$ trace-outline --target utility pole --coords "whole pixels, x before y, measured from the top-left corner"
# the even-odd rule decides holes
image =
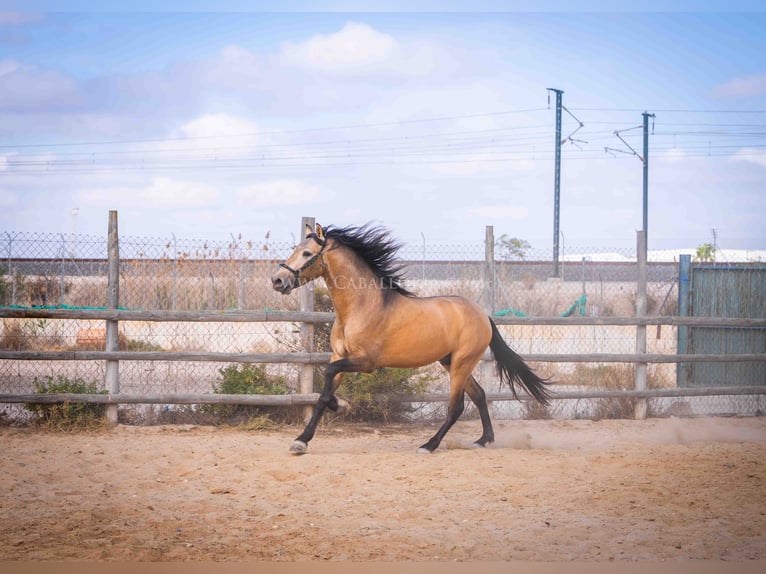
[[[562,100],[563,90],[548,88],[548,91],[556,93],[556,108],[555,149],[554,190],[554,213],[553,236],[553,277],[560,277],[559,264],[559,232],[560,210],[560,186],[562,130]]]
[[[648,139],[649,133],[648,129],[649,117],[654,118],[655,114],[650,114],[646,111],[642,113],[643,119],[643,157],[641,158],[643,163],[643,225],[642,229],[644,233],[644,249],[648,250],[648,178],[649,148]]]
[[[615,130],[614,134],[631,152],[609,147],[604,148],[605,152],[609,153],[616,152],[635,155],[643,163],[643,209],[642,226],[644,246],[645,251],[648,245],[648,195],[649,139],[649,131],[648,126],[650,118],[654,119],[655,115],[647,112],[643,112],[643,122],[642,126],[636,126],[622,130]],[[643,127],[643,154],[639,154],[621,135],[622,132],[633,130]]]

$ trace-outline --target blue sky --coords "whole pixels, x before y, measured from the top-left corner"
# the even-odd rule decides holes
[[[727,4],[741,12],[689,11],[688,1],[641,5],[652,12],[602,12],[604,3],[593,2],[575,12],[533,11],[521,1],[518,9],[497,12],[497,3],[442,3],[441,12],[377,11],[374,3],[350,13],[342,3],[324,3],[325,11],[302,12],[303,3],[280,4],[295,11],[242,10],[242,3],[219,2],[215,11],[198,11],[196,3],[166,4],[163,13],[140,1],[127,12],[75,2],[51,12],[47,2],[6,3],[0,9],[0,233],[13,231],[105,233],[109,209],[119,210],[121,234],[228,239],[233,235],[290,240],[303,214],[340,225],[379,221],[408,244],[481,242],[485,225],[495,225],[495,233],[524,238],[540,251],[551,248],[553,223],[554,102],[546,88],[564,89],[563,144],[561,187],[561,231],[567,246],[633,248],[642,220],[642,163],[629,149],[641,152],[641,111],[655,113],[649,140],[649,248],[688,247],[711,241],[713,228],[721,248],[765,248],[766,238],[766,14],[751,3]]]

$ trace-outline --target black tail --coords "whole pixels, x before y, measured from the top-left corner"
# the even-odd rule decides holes
[[[525,363],[523,359],[508,346],[500,334],[494,321],[490,318],[492,330],[492,338],[490,344],[490,348],[494,356],[498,375],[501,381],[509,384],[515,398],[518,398],[514,384],[519,384],[534,398],[543,405],[549,405],[551,396],[545,386],[549,382],[537,376],[531,368]]]

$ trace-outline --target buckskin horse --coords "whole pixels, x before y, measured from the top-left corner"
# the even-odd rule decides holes
[[[419,452],[432,454],[464,410],[464,392],[476,404],[484,432],[474,444],[482,448],[495,440],[485,394],[472,374],[488,345],[492,352],[500,380],[508,384],[517,399],[515,385],[521,386],[532,397],[544,405],[549,403],[548,381],[541,378],[505,343],[494,322],[478,304],[459,296],[418,297],[403,287],[402,265],[395,257],[400,246],[385,229],[368,224],[358,227],[323,227],[317,224],[314,230],[306,225],[305,236],[272,278],[273,288],[284,295],[314,279],[323,278],[329,290],[336,314],[330,337],[331,359],[325,370],[325,384],[304,431],[292,443],[290,451],[295,454],[305,454],[325,409],[335,411],[348,405],[334,395],[346,372],[369,372],[386,367],[409,368],[421,367],[438,361],[449,371],[450,389],[447,417],[434,436],[419,448]]]

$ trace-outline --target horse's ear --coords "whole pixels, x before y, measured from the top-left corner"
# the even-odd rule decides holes
[[[316,230],[315,232],[317,237],[320,241],[324,241],[325,239],[325,231],[320,224],[316,223]]]
[[[314,232],[309,224],[305,225],[305,237],[308,237],[314,233]]]

